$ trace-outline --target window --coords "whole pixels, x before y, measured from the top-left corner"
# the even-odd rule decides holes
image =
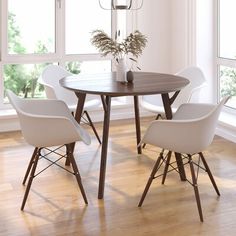
[[[107,59],[101,58],[97,51],[90,43],[91,32],[96,29],[102,29],[110,35],[112,30],[112,18],[111,11],[102,10],[99,5],[98,1],[90,0],[20,0],[10,0],[4,1],[0,0],[1,8],[0,18],[0,27],[1,31],[0,38],[0,87],[1,91],[0,104],[0,109],[4,109],[8,107],[7,100],[4,95],[4,88],[9,88],[21,96],[26,98],[31,97],[39,98],[45,96],[43,89],[37,82],[39,76],[43,69],[49,64],[58,64],[65,67],[73,73],[90,73],[111,71],[111,61]]]
[[[218,65],[218,81],[219,99],[224,96],[229,95],[233,96],[231,100],[226,104],[232,108],[236,108],[236,30],[234,26],[234,23],[236,20],[235,10],[236,6],[236,0],[218,0],[218,48],[217,67]]]
[[[55,4],[54,0],[20,0],[22,1],[14,0],[8,0],[8,21],[7,25],[8,41],[8,54],[18,54],[51,53],[55,53]]]

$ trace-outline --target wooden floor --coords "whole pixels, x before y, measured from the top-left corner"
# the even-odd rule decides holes
[[[147,146],[142,155],[137,155],[135,147],[135,130],[132,120],[111,122],[109,148],[104,200],[98,200],[97,195],[100,158],[100,147],[92,134],[93,139],[91,145],[87,146],[82,143],[76,143],[76,160],[78,164],[89,203],[88,207],[84,203],[74,177],[56,166],[50,168],[34,180],[24,212],[19,211],[25,188],[21,183],[27,165],[32,153],[33,148],[26,144],[19,132],[15,132],[0,134],[0,235],[69,235],[90,236],[109,235],[113,236],[146,235],[150,236],[155,235],[165,236],[172,235],[185,236],[200,235],[214,236],[221,235],[236,235],[236,144],[215,136],[213,144],[206,150],[205,155],[214,175],[221,193],[221,197],[217,196],[206,174],[201,171],[199,175],[199,187],[204,217],[204,223],[200,222],[197,210],[193,189],[187,182],[181,182],[178,175],[172,171],[167,177],[165,185],[161,185],[159,178],[154,181],[141,209],[137,207],[141,195],[157,155],[158,148]],[[142,119],[142,130],[144,131],[151,118]],[[42,159],[42,166],[46,165],[46,161]],[[98,124],[100,135],[102,126]]]

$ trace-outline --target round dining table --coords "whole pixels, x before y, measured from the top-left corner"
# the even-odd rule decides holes
[[[181,89],[188,85],[190,81],[185,78],[176,75],[150,72],[133,72],[134,79],[132,83],[122,82],[116,82],[116,72],[109,72],[111,73],[82,74],[74,75],[63,78],[59,81],[61,86],[74,92],[78,98],[78,102],[75,117],[76,121],[80,123],[83,112],[84,103],[86,98],[86,94],[100,95],[102,101],[104,112],[103,130],[101,154],[100,171],[98,195],[98,199],[102,199],[104,195],[105,181],[106,167],[110,120],[111,102],[112,97],[127,96],[133,96],[134,100],[134,107],[136,130],[137,150],[140,155],[142,152],[142,148],[139,144],[141,140],[140,122],[140,118],[138,96],[143,95],[148,95],[159,94],[161,95],[166,117],[168,119],[172,119],[172,113],[171,106]],[[179,153],[175,153],[176,160],[181,180],[186,180],[184,168],[181,156]],[[172,96],[169,95],[171,92]]]

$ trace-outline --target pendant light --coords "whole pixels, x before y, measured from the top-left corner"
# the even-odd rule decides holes
[[[142,8],[143,4],[143,0],[99,0],[99,4],[102,9],[107,10],[138,10]]]

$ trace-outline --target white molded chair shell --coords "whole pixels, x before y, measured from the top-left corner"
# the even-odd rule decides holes
[[[205,77],[203,73],[199,67],[189,67],[185,69],[184,69],[176,74],[177,75],[187,78],[190,82],[187,86],[183,88],[180,92],[172,105],[172,112],[174,113],[181,104],[189,102],[199,102],[200,92],[203,87],[206,86],[206,82]],[[146,95],[141,97],[141,99],[140,103],[142,107],[151,112],[155,113],[159,113],[163,114],[164,113],[164,109],[161,97],[161,95]]]
[[[74,93],[64,88],[60,85],[59,80],[63,78],[68,76],[72,76],[73,74],[66,70],[62,67],[57,65],[50,65],[45,68],[40,77],[38,82],[44,86],[47,98],[52,99],[57,99],[62,100],[67,104],[71,111],[75,111],[77,104],[78,99]],[[84,110],[88,110],[92,108],[98,107],[101,103],[101,101],[99,97],[94,95],[88,95],[87,94],[86,99],[84,106]]]
[[[201,89],[206,86],[206,80],[204,75],[202,71],[199,67],[193,66],[185,69],[184,69],[176,74],[176,75],[181,76],[187,78],[190,82],[187,86],[182,89],[175,100],[173,104],[173,107],[178,108],[181,104],[191,102],[189,101],[196,103],[194,102],[199,102],[199,98]]]
[[[174,116],[172,120],[163,120],[153,121],[148,128],[141,142],[157,146],[161,148],[169,150],[174,152],[190,154],[190,155],[201,152],[210,145],[212,141],[215,134],[215,130],[220,112],[223,106],[227,101],[230,97],[225,97],[218,105],[200,104],[185,104],[181,105]],[[185,115],[187,117],[184,119]]]
[[[75,120],[67,106],[63,101],[46,99],[41,100],[35,99],[22,99],[17,96],[11,91],[7,89],[7,95],[11,103],[16,110],[19,117],[22,133],[26,141],[30,144],[36,147],[46,147],[55,146],[59,145],[72,143],[76,141],[82,141],[87,144],[90,144],[91,140],[89,135]]]

